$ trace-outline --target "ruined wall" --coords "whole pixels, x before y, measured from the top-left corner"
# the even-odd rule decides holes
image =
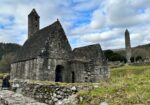
[[[19,88],[18,87],[16,92],[19,93],[23,94],[25,96],[30,97],[38,101],[38,102],[47,103],[49,105],[76,105],[78,101],[78,98],[76,101],[75,99],[78,94],[75,94],[81,90],[91,90],[99,86],[100,85],[96,83],[96,84],[93,83],[89,84],[85,83],[87,84],[82,83],[82,84],[62,83],[56,83],[41,81],[37,81],[31,82],[33,81],[29,81],[19,80],[18,83],[20,87]],[[68,104],[71,103],[73,104]]]
[[[27,84],[22,88],[22,92],[21,93],[26,96],[29,97],[34,98],[36,100],[40,102],[47,103],[49,105],[54,105],[59,102],[59,103],[63,101],[63,100],[68,98],[70,96],[78,92],[78,90],[75,86],[71,86],[67,87],[68,86],[51,85],[45,85],[31,84]],[[63,104],[58,104],[61,105]]]

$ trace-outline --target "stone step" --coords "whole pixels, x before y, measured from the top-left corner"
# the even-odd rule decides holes
[[[46,105],[48,104],[38,102],[31,98],[23,96],[22,94],[17,93],[7,90],[0,90],[0,105]]]

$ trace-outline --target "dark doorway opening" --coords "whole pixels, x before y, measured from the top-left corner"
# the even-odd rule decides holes
[[[76,82],[75,81],[75,74],[73,70],[72,72],[72,83]]]
[[[63,82],[62,78],[62,74],[64,67],[62,65],[58,65],[56,66],[55,75],[55,82]]]

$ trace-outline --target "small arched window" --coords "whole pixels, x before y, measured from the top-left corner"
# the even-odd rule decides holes
[[[38,17],[36,15],[35,20],[38,21]]]

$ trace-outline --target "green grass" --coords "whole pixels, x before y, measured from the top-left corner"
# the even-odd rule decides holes
[[[111,77],[108,83],[102,83],[98,88],[88,91],[80,91],[78,98],[83,97],[83,101],[79,102],[79,105],[99,105],[99,103],[105,101],[111,105],[132,105],[136,104],[145,105],[150,105],[150,66],[122,66],[124,67],[115,68],[111,69]]]
[[[74,86],[78,86],[76,87],[81,86],[93,86],[93,83],[72,83],[58,82],[48,81],[34,80],[29,80],[28,83],[31,84],[36,84],[49,85],[57,85],[62,86],[69,87],[72,86],[70,87]]]

